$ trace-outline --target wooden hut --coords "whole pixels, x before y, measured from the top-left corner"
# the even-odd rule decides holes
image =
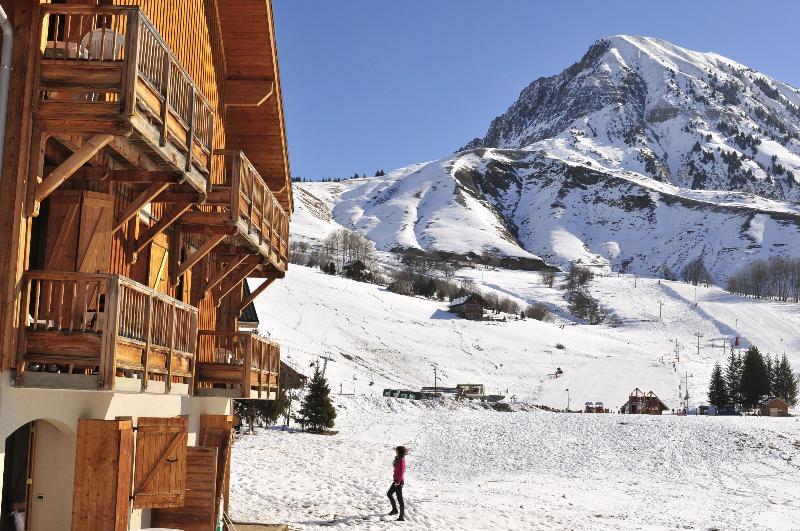
[[[474,293],[454,300],[449,304],[449,311],[469,320],[480,320],[483,318],[483,314],[486,303],[484,299],[479,295]]]
[[[771,397],[760,404],[760,412],[762,416],[784,417],[789,416],[789,404],[783,399],[776,397]]]

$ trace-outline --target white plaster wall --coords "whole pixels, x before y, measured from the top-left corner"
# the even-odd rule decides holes
[[[112,420],[118,417],[133,417],[134,426],[139,416],[166,417],[185,415],[189,416],[189,431],[188,444],[193,447],[196,443],[201,414],[231,414],[231,399],[216,397],[190,397],[185,395],[94,391],[17,388],[11,386],[10,373],[4,373],[0,385],[0,442],[26,422],[42,419],[49,422],[38,422],[43,428],[36,441],[35,472],[32,507],[32,531],[52,531],[71,528],[69,524],[64,527],[63,522],[71,522],[72,510],[72,495],[77,425],[78,419],[101,419]],[[134,511],[131,516],[131,530],[149,526],[149,511]],[[0,490],[2,486],[3,457],[0,453]],[[44,502],[36,502],[36,492],[44,493]]]

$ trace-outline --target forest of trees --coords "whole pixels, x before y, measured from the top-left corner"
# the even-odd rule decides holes
[[[731,404],[740,404],[749,409],[755,408],[767,397],[780,397],[793,406],[798,403],[798,380],[785,354],[772,358],[768,355],[763,355],[756,346],[752,346],[742,355],[732,350],[724,370],[719,363],[715,364],[709,384],[708,399],[710,404],[718,407]]]
[[[588,268],[572,264],[568,272],[565,276],[565,287],[568,291],[567,300],[569,304],[568,308],[571,314],[593,325],[602,323],[608,317],[609,311],[598,300],[591,296],[586,287],[590,281],[594,278],[594,273]]]
[[[800,258],[785,258],[776,256],[766,260],[757,260],[748,264],[728,279],[726,289],[732,293],[751,297],[772,299],[785,302],[787,301],[800,302]]]

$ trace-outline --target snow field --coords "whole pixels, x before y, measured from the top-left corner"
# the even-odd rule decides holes
[[[389,505],[384,495],[391,481],[392,447],[401,443],[410,447],[405,492],[408,522],[396,526],[407,529],[645,529],[689,528],[722,529],[788,529],[800,527],[800,489],[796,482],[800,469],[800,423],[797,419],[661,417],[524,412],[502,413],[450,401],[440,404],[363,396],[336,397],[338,436],[322,436],[266,430],[255,436],[246,436],[234,446],[231,502],[234,516],[242,520],[285,521],[299,528],[385,529]]]

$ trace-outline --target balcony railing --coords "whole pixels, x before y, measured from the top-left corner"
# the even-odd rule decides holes
[[[190,392],[197,341],[198,309],[120,275],[40,271],[28,271],[23,275],[20,320],[20,336],[17,370],[17,383],[21,385],[56,387],[99,388],[105,390],[148,390],[148,385],[156,383],[156,390],[171,391],[176,384],[183,385],[176,392]]]
[[[289,217],[265,181],[242,151],[234,150],[216,150],[214,153],[215,165],[222,165],[224,169],[224,182],[213,185],[202,211],[190,212],[183,215],[180,221],[195,227],[202,227],[206,225],[222,225],[231,227],[233,243],[245,244],[265,258],[279,271],[285,271],[288,263],[288,247]]]
[[[136,6],[102,6],[43,4],[41,9],[44,49],[37,52],[39,95],[37,102],[37,116],[49,129],[69,133],[85,132],[127,134],[133,131],[142,136],[149,145],[160,148],[165,159],[186,172],[196,168],[205,176],[209,175],[214,132],[214,109],[148,19]],[[176,148],[181,155],[178,161],[168,149],[167,145]]]
[[[218,333],[213,331],[200,331],[197,374],[196,378],[197,386],[195,394],[202,396],[228,396],[236,398],[249,398],[274,399],[279,385],[280,350],[277,344],[251,332]]]

